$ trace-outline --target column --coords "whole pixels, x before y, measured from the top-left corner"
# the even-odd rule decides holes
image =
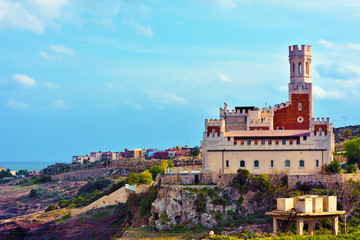
[[[313,220],[308,220],[308,234],[310,235],[314,235],[315,223],[315,221]]]
[[[332,221],[332,233],[333,235],[337,235],[339,231],[338,226],[338,216],[337,216],[333,218]]]
[[[276,234],[279,230],[279,223],[278,219],[274,216],[273,217],[273,233]]]
[[[300,217],[296,219],[297,235],[303,235],[303,233],[304,221],[302,217]]]

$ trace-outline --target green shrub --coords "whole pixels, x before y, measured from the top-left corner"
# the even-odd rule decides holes
[[[88,181],[88,183],[83,186],[79,189],[78,194],[81,193],[91,193],[95,191],[96,190],[100,190],[107,187],[108,185],[112,183],[112,180],[105,178],[103,179],[98,179],[94,181]]]
[[[355,164],[348,164],[348,166],[347,164],[345,168],[347,172],[348,173],[355,173],[357,169],[357,165]]]
[[[148,215],[152,212],[150,212],[152,204],[157,197],[158,190],[156,186],[152,186],[146,195],[142,199],[140,202],[140,215],[143,216],[148,214]]]
[[[237,201],[237,202],[239,206],[243,203],[244,199],[241,195],[238,200]]]
[[[333,161],[329,164],[325,164],[326,171],[329,173],[335,173],[333,174],[340,173],[341,173],[341,168],[342,170],[340,163],[337,161]]]
[[[140,176],[137,174],[133,172],[130,172],[128,178],[128,184],[134,184],[138,185],[140,180]]]
[[[214,215],[216,220],[218,220],[218,221],[223,219],[223,213],[219,212],[216,212]]]
[[[238,169],[237,171],[237,175],[233,178],[233,182],[232,183],[234,188],[238,188],[240,191],[240,192],[244,193],[248,192],[249,188],[248,186],[248,182],[250,177],[250,172],[246,169]]]
[[[63,216],[62,219],[64,221],[70,218],[70,214],[67,214]]]
[[[38,190],[36,189],[31,189],[29,196],[32,198],[37,196]]]
[[[56,205],[52,204],[51,204],[45,209],[45,213],[46,212],[58,209],[58,207]]]
[[[197,212],[205,212],[206,208],[206,199],[203,193],[200,192],[197,196],[197,197],[194,202],[195,203]]]

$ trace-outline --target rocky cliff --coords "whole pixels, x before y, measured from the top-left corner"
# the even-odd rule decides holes
[[[261,205],[253,201],[255,193],[251,192],[242,195],[235,189],[230,186],[220,189],[215,186],[162,186],[159,191],[157,199],[153,202],[151,211],[152,215],[150,219],[150,224],[153,224],[158,230],[167,230],[176,225],[193,226],[199,224],[204,227],[211,228],[218,225],[219,221],[231,221],[235,218],[243,216],[249,213],[252,213],[261,209]]]

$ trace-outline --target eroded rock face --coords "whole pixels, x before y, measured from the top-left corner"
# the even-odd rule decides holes
[[[218,221],[215,216],[222,216],[223,219],[230,219],[234,216],[227,213],[236,212],[238,207],[226,194],[218,190],[215,195],[209,196],[208,189],[201,186],[193,189],[173,186],[166,186],[159,189],[158,198],[152,203],[152,216],[149,221],[159,230],[165,230],[169,229],[173,226],[180,224],[187,226],[190,226],[196,224],[200,224],[204,227],[211,228],[217,225]],[[214,205],[213,201],[213,197],[223,198],[227,197],[227,205],[221,204]],[[215,192],[212,188],[210,191]]]

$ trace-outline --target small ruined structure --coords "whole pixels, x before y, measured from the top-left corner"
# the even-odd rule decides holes
[[[337,196],[332,196],[305,195],[307,196],[296,197],[290,198],[277,198],[277,209],[271,212],[267,212],[266,215],[273,215],[273,233],[276,234],[279,230],[279,220],[286,221],[284,229],[285,232],[289,231],[292,224],[296,221],[297,235],[303,235],[304,221],[307,221],[308,225],[308,234],[314,235],[315,224],[315,220],[326,219],[331,219],[332,225],[332,234],[337,235],[339,231],[338,228],[338,217],[343,214],[345,214],[345,211],[337,211]]]
[[[333,160],[334,141],[333,126],[329,118],[313,118],[313,100],[311,74],[312,52],[311,46],[302,45],[300,49],[297,44],[289,47],[290,81],[288,85],[289,101],[271,107],[239,106],[232,109],[225,103],[224,108],[220,108],[220,119],[205,119],[205,132],[203,133],[202,152],[204,173],[213,173],[220,174],[235,173],[240,168],[245,168],[254,174],[271,173],[275,171],[285,171],[291,174],[317,174],[321,172],[321,167]]]

